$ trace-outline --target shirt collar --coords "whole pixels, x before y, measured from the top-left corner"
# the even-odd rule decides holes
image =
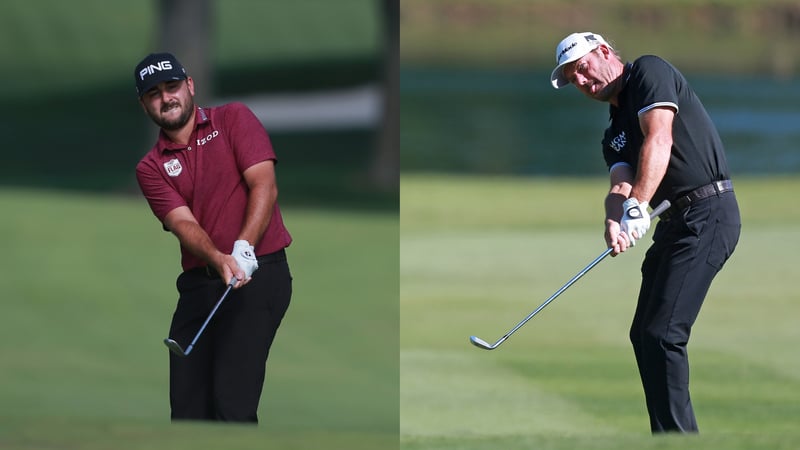
[[[174,142],[169,139],[162,129],[159,132],[158,140],[156,145],[160,153],[164,153],[166,151],[175,151],[187,149],[187,145],[179,144]],[[207,110],[199,106],[195,106],[195,120],[194,131],[196,132],[199,126],[204,125],[210,122]]]
[[[622,84],[619,91],[617,95],[618,100],[621,101],[623,91],[626,89],[629,80],[631,75],[631,71],[633,63],[629,62],[625,64],[621,77],[621,82]],[[611,120],[619,108],[609,104],[609,120]]]

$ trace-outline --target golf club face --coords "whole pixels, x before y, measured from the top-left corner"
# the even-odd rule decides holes
[[[165,345],[168,347],[171,352],[179,356],[184,357],[187,355],[187,354],[176,341],[168,338],[164,340]]]
[[[492,350],[496,347],[487,343],[487,342],[476,336],[470,336],[470,342],[477,347],[487,350]]]
[[[172,352],[178,356],[185,357],[189,355],[198,339],[226,297],[238,280],[236,277],[232,277],[230,282],[228,283],[227,288],[209,314],[205,321],[200,328],[192,341],[188,346],[185,351],[182,348],[175,340],[168,338],[164,339],[164,343],[169,349]]]

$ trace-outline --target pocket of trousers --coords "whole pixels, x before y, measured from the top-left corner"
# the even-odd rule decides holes
[[[714,235],[707,261],[707,263],[719,271],[730,257],[735,249],[740,235],[741,225],[736,224],[716,223],[716,231]]]

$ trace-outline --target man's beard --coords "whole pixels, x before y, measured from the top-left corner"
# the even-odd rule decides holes
[[[165,119],[158,115],[153,113],[149,113],[152,120],[161,128],[168,131],[178,130],[187,124],[194,112],[194,107],[193,100],[189,98],[186,105],[180,105],[178,101],[162,106],[162,113],[167,111],[176,105],[184,107],[180,115],[174,120]]]

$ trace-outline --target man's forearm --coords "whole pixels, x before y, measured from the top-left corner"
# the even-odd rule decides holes
[[[655,108],[645,113],[640,116],[640,124],[644,137],[640,153],[637,171],[630,195],[640,201],[650,202],[652,198],[665,176],[669,163],[673,143],[672,134],[672,125],[675,111],[667,106],[663,108]]]
[[[277,190],[276,186],[264,183],[252,187],[249,193],[244,223],[237,239],[247,240],[253,246],[257,245],[264,233],[271,219],[272,213],[277,197]]]
[[[666,146],[662,144],[651,143],[653,144],[643,146],[636,178],[632,186],[629,196],[635,198],[640,201],[650,201],[655,193],[665,174],[668,166],[671,150],[671,146]]]
[[[197,222],[188,220],[175,220],[168,225],[169,229],[178,239],[182,246],[196,256],[212,266],[217,267],[220,263],[220,257],[224,255],[214,244],[208,235]]]

